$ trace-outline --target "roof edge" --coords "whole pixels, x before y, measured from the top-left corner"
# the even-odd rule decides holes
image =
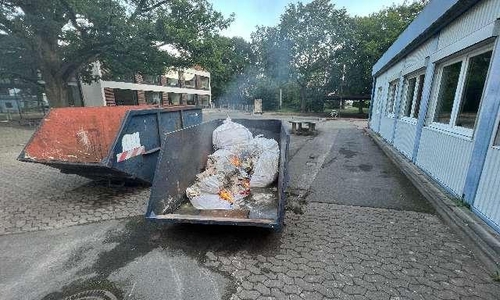
[[[415,19],[399,36],[396,40],[375,64],[372,70],[372,76],[378,75],[392,66],[402,58],[431,38],[441,29],[452,22],[470,8],[481,0],[431,0],[422,11]]]

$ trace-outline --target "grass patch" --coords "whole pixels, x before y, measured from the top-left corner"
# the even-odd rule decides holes
[[[500,282],[500,271],[498,270],[492,275],[492,279],[497,282]]]
[[[470,204],[465,201],[465,200],[461,198],[454,197],[450,199],[458,206],[456,207],[464,207],[470,210],[471,208]]]

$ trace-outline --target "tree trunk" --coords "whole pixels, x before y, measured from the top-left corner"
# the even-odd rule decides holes
[[[63,61],[58,52],[58,43],[57,34],[53,33],[44,34],[43,32],[38,32],[35,38],[37,49],[38,60],[40,61],[40,69],[42,77],[45,82],[45,90],[49,103],[50,107],[65,107],[69,106],[67,81],[70,77],[62,71]]]
[[[359,103],[358,110],[359,108],[359,114],[363,114],[363,112],[364,100],[360,100]]]
[[[45,81],[46,82],[45,86],[45,90],[49,103],[50,107],[68,107],[69,103],[67,85],[62,78],[57,78],[46,76]]]
[[[306,92],[305,87],[300,86],[302,87],[300,87],[301,103],[301,112],[305,112],[306,110]]]

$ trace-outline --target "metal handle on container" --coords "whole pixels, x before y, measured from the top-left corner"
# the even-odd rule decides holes
[[[142,155],[147,155],[160,151],[161,148],[160,147],[156,147],[156,148],[151,149],[143,153]]]

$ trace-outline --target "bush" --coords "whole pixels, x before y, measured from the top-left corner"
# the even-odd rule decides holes
[[[363,108],[369,108],[370,104],[370,100],[365,100],[363,104]],[[359,101],[355,101],[352,106],[358,108],[359,108],[359,106],[361,102]]]

